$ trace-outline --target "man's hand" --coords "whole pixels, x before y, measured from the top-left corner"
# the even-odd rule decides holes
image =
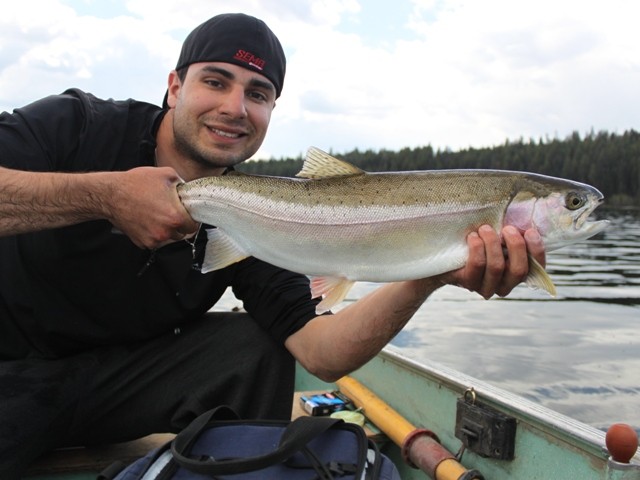
[[[153,249],[188,237],[197,231],[199,225],[191,217],[179,199],[176,186],[183,181],[171,167],[140,167],[122,173],[118,184],[112,185],[113,195],[107,205],[108,218],[116,228],[125,234],[139,247]]]
[[[500,296],[506,296],[519,284],[524,281],[528,273],[529,268],[528,254],[535,258],[543,267],[546,262],[543,242],[537,231],[533,229],[528,230],[522,235],[514,226],[507,226],[502,229],[501,236],[490,226],[486,225],[468,236],[469,257],[465,266],[461,269],[444,274],[439,278],[443,283],[456,285],[478,293],[486,299],[496,294]]]

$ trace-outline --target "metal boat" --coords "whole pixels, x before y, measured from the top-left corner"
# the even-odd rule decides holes
[[[361,386],[385,407],[377,412],[359,392],[345,391],[368,418],[368,426],[386,454],[396,463],[403,479],[468,480],[497,480],[506,479],[531,480],[640,480],[640,455],[634,449],[628,456],[618,452],[618,444],[626,439],[617,439],[614,432],[605,432],[548,409],[516,395],[436,363],[418,363],[391,349],[386,349],[347,380]],[[158,441],[156,437],[144,443],[137,442],[137,450],[131,445],[111,447],[111,451],[94,449],[90,452],[56,452],[39,462],[30,472],[29,480],[92,480],[105,462],[118,459],[127,461]],[[297,373],[296,391],[350,390],[343,381],[333,384],[323,383],[300,368]],[[401,425],[414,425],[416,429],[406,436]],[[421,440],[428,442],[424,451],[412,450],[421,448]],[[452,463],[445,469],[440,457]],[[432,446],[441,452],[433,458]],[[84,456],[84,463],[76,460]]]

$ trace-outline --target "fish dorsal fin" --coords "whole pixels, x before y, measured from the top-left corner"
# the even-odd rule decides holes
[[[338,159],[315,147],[309,147],[302,169],[296,176],[303,178],[314,179],[358,175],[366,173],[359,168],[347,162]]]

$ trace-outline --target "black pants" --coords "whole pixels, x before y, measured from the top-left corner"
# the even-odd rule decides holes
[[[244,313],[213,313],[181,329],[151,341],[123,346],[106,347],[60,360],[27,359],[0,363],[0,479],[15,480],[33,460],[46,451],[63,446],[99,444],[129,440],[152,433],[179,431],[198,415],[218,405],[230,405],[244,418],[290,418],[294,384],[294,360],[285,348],[278,345]]]

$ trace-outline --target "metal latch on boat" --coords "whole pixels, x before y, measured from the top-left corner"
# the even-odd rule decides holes
[[[458,398],[456,418],[455,436],[462,441],[463,447],[483,457],[505,460],[510,460],[514,458],[515,449],[516,419],[477,401],[475,390],[471,388],[466,390],[462,398]]]

